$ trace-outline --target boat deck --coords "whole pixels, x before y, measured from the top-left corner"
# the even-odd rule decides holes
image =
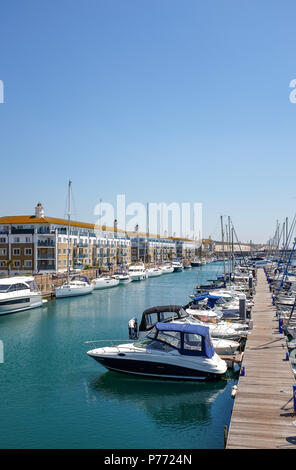
[[[245,366],[245,375],[240,375],[227,440],[226,449],[273,449],[296,448],[296,427],[292,424],[296,419],[294,412],[293,387],[295,380],[291,362],[286,360],[287,345],[284,334],[279,333],[278,320],[275,314],[275,308],[272,304],[272,298],[263,269],[258,269],[257,285],[252,314],[253,322],[253,330],[249,333],[243,357],[243,366]]]

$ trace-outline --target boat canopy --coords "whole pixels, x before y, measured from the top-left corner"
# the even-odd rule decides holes
[[[179,332],[181,337],[181,342],[179,352],[184,355],[188,355],[195,356],[199,355],[205,356],[209,358],[213,357],[215,353],[213,345],[211,340],[209,331],[209,327],[196,324],[192,324],[184,323],[186,324],[174,323],[163,323],[159,322],[155,325],[158,332]],[[198,339],[198,336],[201,337],[201,343]]]
[[[147,309],[143,312],[141,322],[139,327],[139,331],[147,331],[153,328],[157,322],[171,321],[173,319],[178,319],[183,318],[188,316],[184,309],[183,305],[168,305],[164,306],[158,306],[152,307]]]

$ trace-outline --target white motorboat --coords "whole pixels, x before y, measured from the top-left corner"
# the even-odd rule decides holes
[[[181,261],[176,259],[174,260],[172,260],[172,265],[174,269],[174,272],[180,272],[184,270],[183,265]]]
[[[214,349],[209,332],[209,328],[198,325],[176,323],[172,322],[168,323],[157,322],[145,338],[130,344],[124,344],[113,347],[105,347],[89,351],[86,353],[107,368],[114,371],[136,375],[147,376],[152,378],[188,380],[218,380],[227,372],[227,363],[221,359]]]
[[[132,281],[138,281],[145,280],[148,278],[148,274],[145,268],[145,266],[144,264],[139,262],[129,266],[129,270],[128,272],[130,277]]]
[[[55,292],[56,298],[61,298],[79,296],[90,294],[94,289],[94,284],[89,283],[89,282],[86,278],[82,279],[77,279],[73,278],[73,279],[68,282],[67,282],[60,287],[55,287]]]
[[[102,289],[114,287],[118,285],[120,281],[119,280],[110,276],[102,276],[93,280],[92,281],[95,290],[98,289]]]
[[[161,269],[157,267],[152,267],[147,269],[147,273],[149,278],[152,277],[157,277],[163,274],[162,269]]]
[[[120,284],[127,284],[131,282],[131,279],[128,272],[123,270],[118,270],[120,271],[115,271],[115,273],[111,276],[115,279],[118,279]]]
[[[42,306],[43,304],[41,292],[39,291],[34,277],[22,276],[16,277],[4,278],[0,279],[0,315],[2,315],[30,309]]]
[[[174,272],[174,268],[171,263],[164,263],[161,267],[162,273],[165,274],[172,273]]]

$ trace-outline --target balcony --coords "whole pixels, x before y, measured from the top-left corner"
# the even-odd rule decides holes
[[[43,240],[38,240],[38,247],[55,247],[55,242],[51,240],[47,240],[41,241]]]

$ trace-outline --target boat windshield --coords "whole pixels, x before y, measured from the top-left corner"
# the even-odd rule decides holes
[[[7,292],[10,287],[10,285],[4,284],[5,285],[0,285],[0,293],[2,293]]]
[[[174,349],[181,349],[181,341],[180,332],[172,331],[159,331],[154,327],[146,337],[141,340],[134,343],[134,346],[141,348],[150,349],[155,349],[163,351],[168,352]]]

